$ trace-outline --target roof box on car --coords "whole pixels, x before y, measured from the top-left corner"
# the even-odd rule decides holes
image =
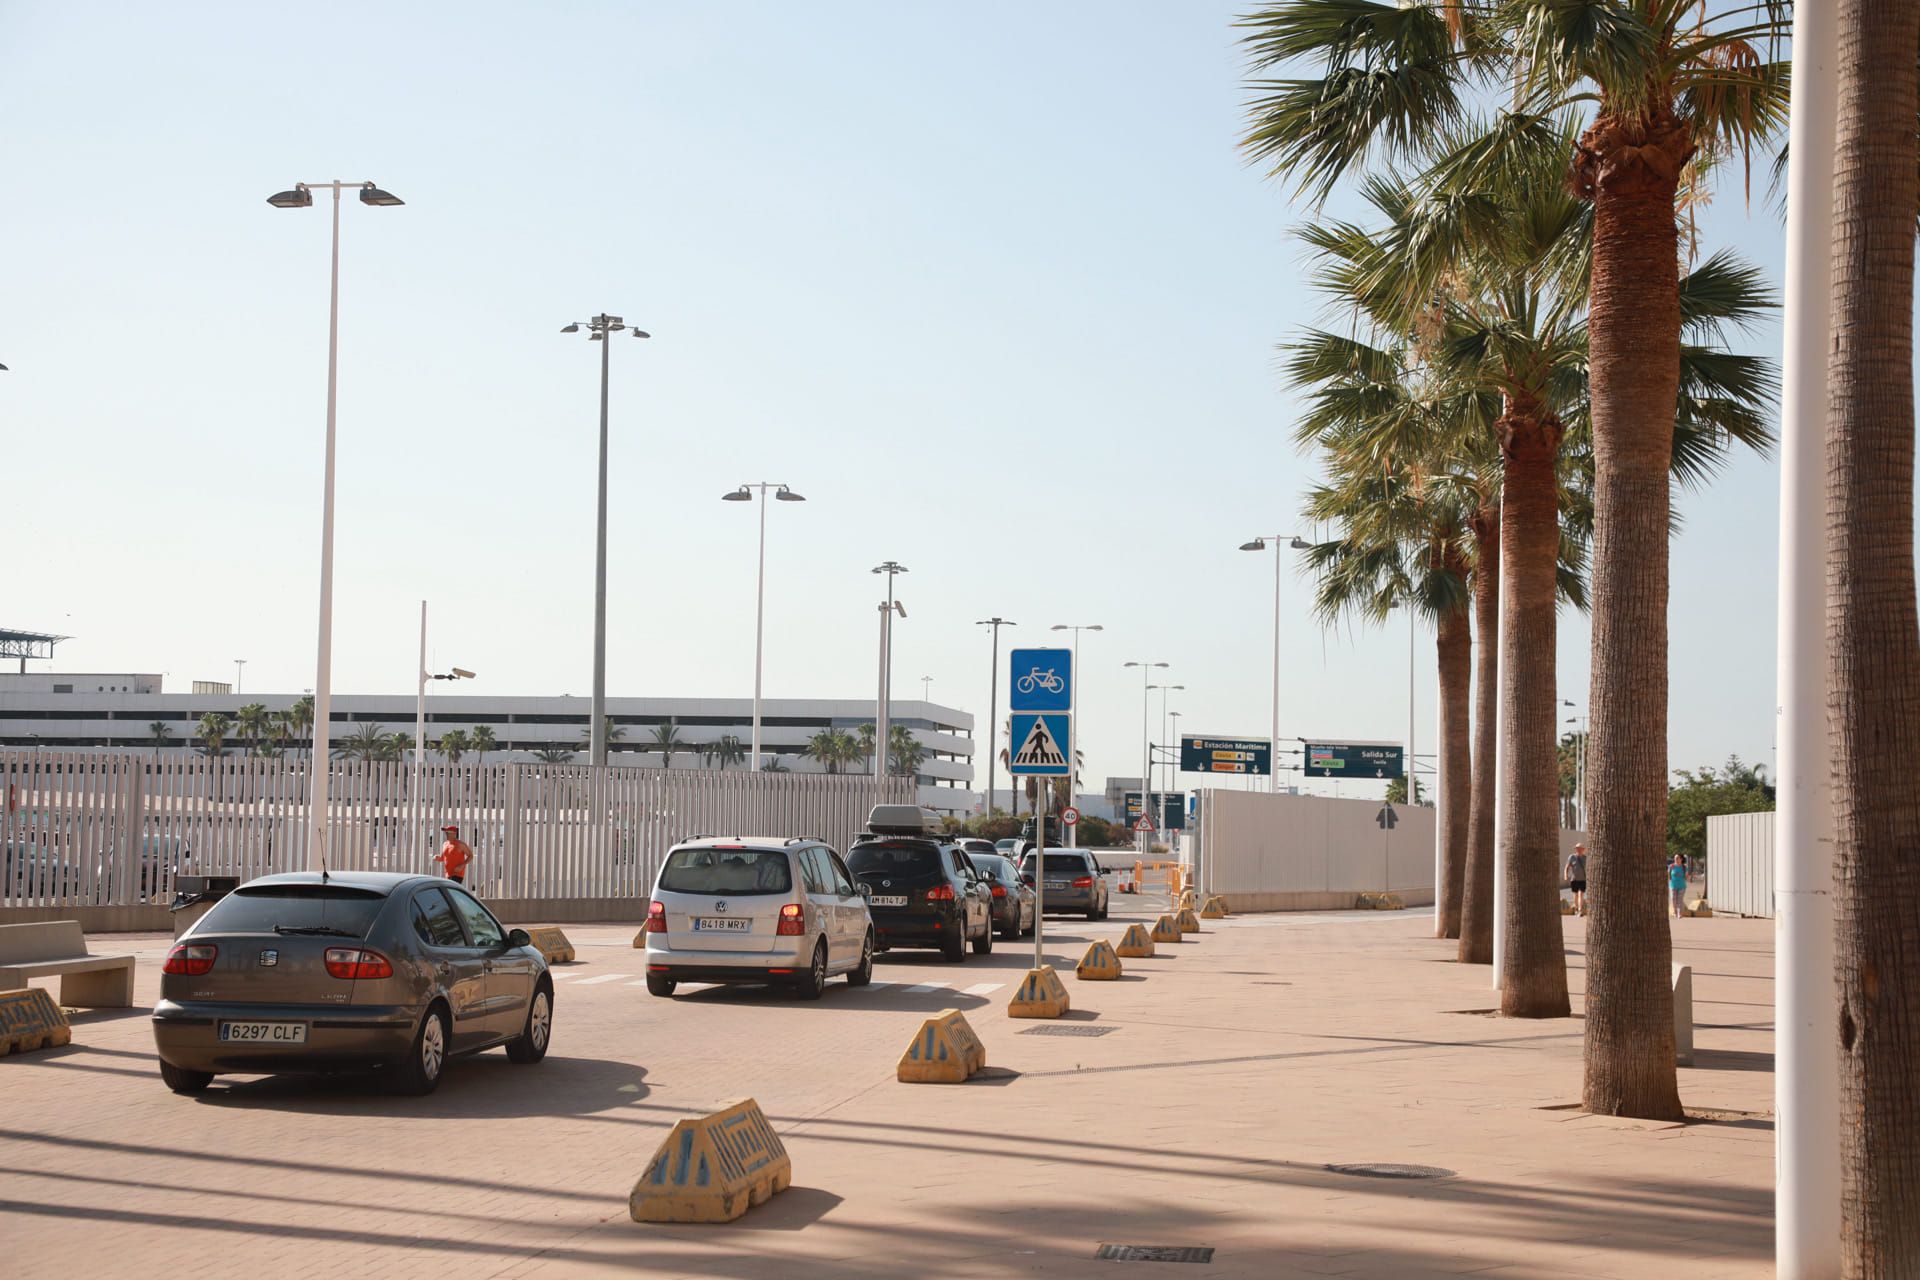
[[[870,831],[876,834],[909,835],[927,835],[939,831],[942,824],[939,816],[932,811],[916,805],[896,804],[880,804],[871,808],[868,825]]]

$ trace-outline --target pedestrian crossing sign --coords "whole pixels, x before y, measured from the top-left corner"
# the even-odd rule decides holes
[[[1067,776],[1070,772],[1071,718],[1068,714],[1046,713],[1020,713],[1012,716],[1011,741],[1016,745],[1010,760],[1010,771],[1015,775],[1038,776]]]

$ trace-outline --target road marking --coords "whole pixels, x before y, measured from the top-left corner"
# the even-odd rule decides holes
[[[1001,989],[1004,984],[998,983],[980,983],[963,989],[962,994],[977,996],[986,996]]]
[[[945,982],[935,982],[923,983],[910,986],[905,989],[907,994],[926,993],[949,989]]]
[[[548,973],[550,978],[554,981],[570,980],[583,975],[578,971],[562,971],[549,968]]]
[[[632,976],[627,974],[612,973],[583,979],[578,985],[593,985],[616,981]]]

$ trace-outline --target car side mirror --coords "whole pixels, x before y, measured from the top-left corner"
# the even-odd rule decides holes
[[[505,940],[505,945],[510,948],[526,947],[531,945],[531,937],[526,930],[519,928],[513,928],[508,931]]]
[[[1021,878],[1021,883],[1029,887],[1033,887],[1035,883],[1034,877],[1030,875],[1023,875]]]

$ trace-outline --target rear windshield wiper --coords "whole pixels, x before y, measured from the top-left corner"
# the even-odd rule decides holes
[[[326,925],[310,926],[293,926],[275,925],[274,933],[282,935],[329,936],[349,938],[359,938],[359,934]]]

